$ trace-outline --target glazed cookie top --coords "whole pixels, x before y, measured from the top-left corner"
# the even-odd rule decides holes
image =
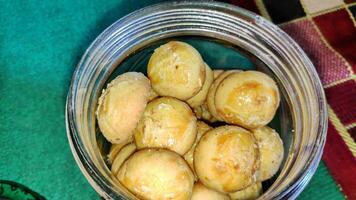
[[[222,126],[206,132],[196,147],[194,155],[194,165],[196,173],[202,183],[207,186],[220,192],[228,193],[243,189],[255,182],[255,174],[259,167],[258,153],[258,149],[253,136],[252,133],[242,128],[235,126]]]
[[[201,89],[205,80],[205,71],[206,67],[202,58],[198,51],[188,44],[186,43],[175,41],[171,41],[161,46],[155,50],[149,61],[147,69],[149,79],[151,80],[152,86],[157,93],[161,96],[168,96],[177,98],[182,100],[186,100],[197,94]]]
[[[228,123],[239,125],[248,128],[255,128],[263,126],[267,124],[272,120],[279,105],[280,98],[277,86],[273,79],[263,73],[256,71],[244,71],[246,72],[233,73],[229,75],[221,82],[216,90],[215,97],[215,106],[219,116],[222,118]]]
[[[197,129],[197,120],[190,107],[185,103],[177,99],[170,97],[162,97],[153,100],[148,104],[140,121],[139,122],[134,135],[136,144],[139,149],[148,147],[165,148],[169,149],[178,153],[181,155],[185,154],[191,147],[195,141]]]
[[[130,156],[119,170],[117,177],[121,184],[122,184],[139,198],[147,200],[165,199],[178,200],[186,200],[191,198],[194,181],[194,176],[186,162],[177,154],[171,151],[163,149],[145,149],[137,152]]]

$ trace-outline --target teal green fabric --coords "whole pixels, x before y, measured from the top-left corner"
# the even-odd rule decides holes
[[[0,171],[0,179],[15,181],[27,186],[49,199],[95,199],[99,198],[81,173],[73,158],[67,141],[64,118],[65,101],[71,77],[74,69],[84,51],[100,32],[120,17],[136,9],[157,1],[112,0],[102,1],[97,0],[87,1],[73,1],[69,0],[53,1],[30,0],[26,1],[16,0],[12,1],[0,0],[0,140],[1,144]],[[322,163],[315,176],[299,199],[343,199],[342,194]]]
[[[340,188],[335,182],[331,176],[324,163],[322,162],[321,162],[315,174],[310,182],[301,194],[298,199],[299,200],[338,200],[345,199],[345,198]]]

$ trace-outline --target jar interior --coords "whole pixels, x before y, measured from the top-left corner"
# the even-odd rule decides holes
[[[275,176],[263,183],[263,190],[266,191],[271,186],[278,176],[289,154],[293,141],[293,120],[287,93],[285,89],[277,77],[264,62],[249,52],[237,46],[218,40],[206,37],[196,36],[181,36],[179,37],[175,37],[167,38],[151,43],[129,55],[121,62],[115,64],[114,69],[103,86],[105,88],[108,83],[120,74],[130,71],[134,71],[141,72],[147,75],[146,71],[148,62],[150,57],[156,48],[165,43],[174,40],[186,42],[190,44],[199,51],[206,63],[213,69],[218,69],[229,70],[233,69],[248,70],[257,70],[265,73],[271,76],[276,82],[279,88],[281,100],[280,105],[273,120],[268,125],[279,133],[283,141],[285,153],[283,161],[279,171]],[[108,168],[111,166],[107,163],[107,155],[109,152],[111,144],[103,137],[96,122],[96,138],[99,151],[100,150],[102,158],[106,163]]]

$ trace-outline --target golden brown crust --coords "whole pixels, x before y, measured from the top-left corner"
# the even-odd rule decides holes
[[[228,123],[239,125],[248,128],[255,128],[263,126],[270,122],[272,120],[279,105],[280,98],[277,86],[273,80],[265,74],[255,71],[245,71],[247,72],[233,73],[228,75],[219,85],[216,90],[215,97],[215,107],[219,116]]]
[[[153,88],[160,96],[168,96],[177,98],[182,100],[186,100],[197,94],[201,89],[205,80],[205,64],[198,51],[188,44],[183,42],[171,41],[161,46],[155,50],[148,63],[147,72]]]
[[[118,172],[117,177],[121,184],[123,185],[140,199],[154,200],[159,199],[166,200],[186,200],[191,198],[194,181],[194,176],[186,162],[177,154],[171,151],[162,149],[144,149],[135,153],[127,159]]]
[[[206,132],[196,147],[194,155],[194,166],[197,174],[201,182],[205,185],[220,192],[233,192],[244,188],[255,182],[255,174],[258,168],[258,149],[253,136],[250,132],[242,128],[235,126],[222,126]]]
[[[134,134],[136,146],[140,149],[149,147],[162,148],[166,148],[176,152],[182,155],[186,153],[194,143],[196,136],[196,126],[197,120],[189,106],[183,102],[171,97],[162,97],[152,100],[147,106],[139,122]]]

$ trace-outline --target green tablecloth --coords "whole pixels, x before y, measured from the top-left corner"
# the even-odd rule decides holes
[[[102,1],[97,0],[89,1],[42,1],[38,0],[22,1],[10,1],[0,0],[0,140],[1,144],[0,173],[0,179],[16,181],[29,187],[49,199],[98,199],[98,196],[81,173],[73,158],[67,141],[64,118],[65,101],[72,73],[81,56],[89,45],[102,30],[124,15],[136,9],[157,1],[112,0]],[[299,199],[317,200],[322,199],[342,199],[344,198],[322,162],[317,173]]]

